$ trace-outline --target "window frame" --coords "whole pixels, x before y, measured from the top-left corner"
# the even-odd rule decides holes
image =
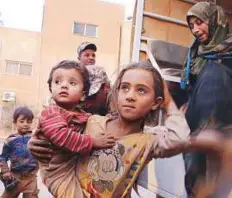
[[[24,77],[33,77],[33,64],[30,62],[19,61],[11,60],[5,60],[5,67],[4,74],[6,75],[10,75]],[[31,66],[31,74],[29,75],[20,74],[20,68],[21,64],[26,64]],[[8,73],[7,70],[7,63],[9,63],[12,62],[17,63],[17,73]]]
[[[100,26],[93,24],[83,23],[76,21],[74,21],[73,24],[73,31],[72,31],[74,35],[78,35],[88,37],[94,38],[98,38],[98,27]],[[93,26],[97,27],[96,28],[96,32],[95,36],[92,36],[86,35],[86,28],[88,25]],[[82,34],[74,32],[75,28],[75,24],[79,24],[84,25],[84,33]]]

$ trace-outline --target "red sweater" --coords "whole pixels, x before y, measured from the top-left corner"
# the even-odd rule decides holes
[[[68,150],[72,152],[89,152],[92,150],[93,142],[93,137],[89,135],[82,134],[90,114],[83,112],[71,112],[64,109],[55,104],[52,104],[42,111],[41,116],[39,123],[39,127],[40,127],[45,137],[49,139],[55,146],[63,148]]]

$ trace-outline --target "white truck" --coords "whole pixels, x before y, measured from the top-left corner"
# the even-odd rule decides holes
[[[189,30],[185,19],[188,10],[193,4],[199,2],[192,0],[136,0],[135,9],[133,20],[132,43],[131,50],[132,48],[131,58],[134,62],[145,59],[149,59],[154,67],[158,69],[171,88],[171,92],[178,106],[180,106],[186,99],[186,94],[179,89],[180,76],[183,65],[188,51],[188,47],[191,43],[193,39]],[[163,197],[167,198],[182,197],[187,197],[186,194],[184,184],[184,179],[185,171],[183,157],[182,155],[178,155],[171,158],[154,160],[150,162],[141,175],[138,180],[138,183],[141,187],[139,191],[141,197]],[[232,0],[212,0],[223,7],[228,15],[230,21],[232,22]]]

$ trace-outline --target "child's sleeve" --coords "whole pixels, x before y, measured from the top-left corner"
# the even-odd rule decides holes
[[[44,134],[44,136],[50,140],[55,146],[59,147],[64,148],[72,152],[89,152],[92,150],[93,142],[93,137],[89,135],[86,134],[84,135],[77,131],[73,131],[73,129],[69,127],[67,122],[68,122],[62,115],[62,113],[59,107],[53,106],[45,109],[41,114],[41,116],[39,126]]]
[[[5,173],[10,171],[8,166],[7,161],[9,160],[10,154],[10,147],[8,143],[4,143],[2,153],[0,156],[0,163],[1,173]]]
[[[169,157],[180,153],[188,143],[188,136],[190,132],[187,122],[183,113],[179,111],[175,111],[167,115],[167,117],[164,123],[164,126],[149,127],[145,128],[146,131],[150,131],[151,132],[157,136],[157,138],[153,145],[153,151],[154,157],[158,158],[159,157]]]

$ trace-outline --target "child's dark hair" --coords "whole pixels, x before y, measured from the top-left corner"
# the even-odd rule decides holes
[[[76,69],[81,75],[83,79],[84,89],[85,94],[88,95],[89,89],[90,88],[89,75],[87,69],[82,65],[75,61],[65,60],[64,60],[60,62],[54,67],[53,67],[49,75],[49,78],[47,82],[49,86],[49,90],[51,93],[51,86],[53,78],[53,74],[55,71],[56,70],[61,68],[64,69]]]
[[[113,109],[117,111],[117,107],[118,93],[120,87],[121,81],[125,73],[126,72],[133,69],[140,69],[151,72],[153,77],[154,83],[154,88],[155,98],[153,99],[162,98],[164,102],[165,98],[164,89],[164,82],[160,74],[152,65],[149,61],[140,61],[142,62],[134,63],[130,64],[121,71],[118,76],[114,84],[112,91],[112,101]],[[149,116],[154,118],[154,115]]]
[[[34,118],[33,112],[27,107],[20,107],[16,109],[13,114],[13,122],[16,122],[20,115],[22,115],[24,119],[27,119],[32,121]]]

